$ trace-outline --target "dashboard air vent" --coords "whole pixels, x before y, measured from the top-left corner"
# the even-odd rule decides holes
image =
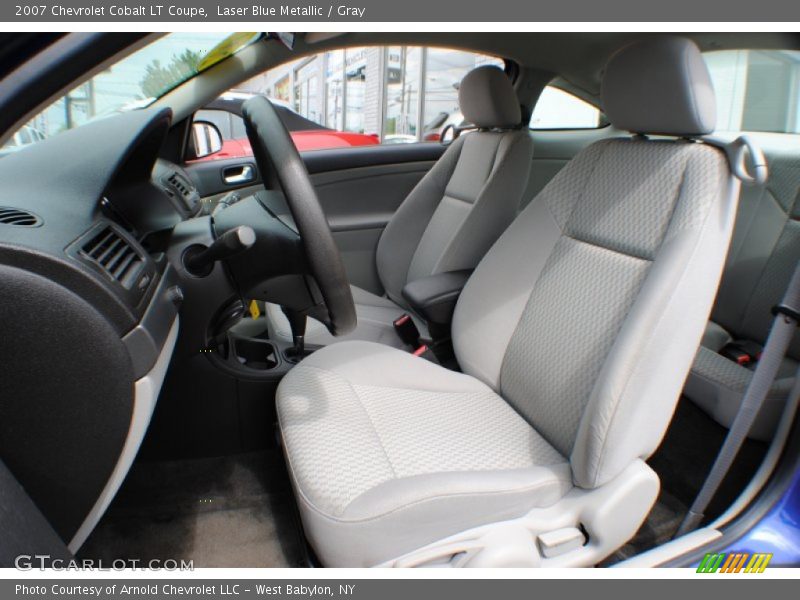
[[[185,198],[192,196],[193,190],[192,185],[176,172],[173,172],[167,180],[172,187]]]
[[[89,239],[80,249],[80,254],[99,267],[114,279],[119,282],[127,289],[131,289],[144,266],[144,260],[130,244],[115,230],[110,225],[103,228],[100,232]]]
[[[42,223],[41,219],[32,213],[23,210],[7,207],[0,207],[0,224],[22,227],[39,227]]]

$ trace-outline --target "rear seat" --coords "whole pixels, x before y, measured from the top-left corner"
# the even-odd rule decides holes
[[[718,295],[708,326],[684,390],[686,395],[723,426],[730,427],[736,415],[757,362],[742,366],[718,353],[730,342],[749,343],[748,354],[756,354],[766,340],[772,321],[771,308],[780,301],[795,267],[800,259],[800,140],[798,136],[766,135],[755,138],[767,155],[770,173],[767,185],[756,187],[743,187],[734,237]],[[762,440],[771,439],[800,363],[800,336],[796,335],[776,380],[751,430],[750,437]]]

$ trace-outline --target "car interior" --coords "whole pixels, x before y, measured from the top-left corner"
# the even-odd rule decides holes
[[[153,54],[161,34],[128,41],[93,65],[76,63],[70,82],[20,113],[1,138],[15,145],[0,154],[0,459],[71,554],[106,561],[182,557],[201,567],[471,567],[656,566],[676,559],[717,539],[764,492],[790,442],[797,409],[800,338],[795,334],[740,451],[693,533],[680,529],[740,410],[800,255],[800,36],[774,33],[355,33],[237,34],[222,53],[210,48],[194,73],[127,107],[48,135],[35,117],[58,97],[78,98],[87,81],[140,51]],[[445,86],[457,107],[428,142],[421,113],[413,127],[396,118],[391,131],[324,124],[324,129],[374,135],[376,143],[297,151],[292,123],[312,132],[316,117],[299,103],[278,102],[281,82],[228,107],[220,97],[289,64],[294,89],[321,94],[301,77],[307,58],[341,53],[344,77],[366,107],[390,103],[388,84],[373,98],[365,82],[372,54],[357,54],[366,66],[348,72],[348,51],[374,47],[387,82],[404,81],[406,70],[393,71],[393,47],[446,49],[481,57]],[[565,94],[591,116],[586,126],[534,126],[550,94]],[[212,119],[214,110],[233,110],[248,141],[243,155],[218,154],[229,136]],[[39,131],[35,143],[20,144],[20,129]],[[39,60],[66,60],[55,46]]]

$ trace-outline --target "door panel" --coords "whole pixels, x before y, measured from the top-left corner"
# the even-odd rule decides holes
[[[389,164],[315,173],[312,177],[319,199],[341,251],[351,283],[378,294],[383,292],[375,266],[375,252],[380,235],[397,208],[434,163],[429,161]]]
[[[248,187],[260,185],[261,176],[253,157],[239,158],[212,159],[196,161],[184,165],[184,169],[192,179],[202,198],[206,199],[213,196],[221,195]],[[246,167],[252,169],[252,180],[233,182],[226,181],[226,176]]]
[[[244,198],[250,196],[263,189],[262,185],[260,182],[260,178],[258,178],[258,184],[250,185],[243,187],[235,188],[235,190],[229,190],[214,194],[202,196],[203,202],[208,204],[210,206],[214,206],[226,195],[231,191],[235,191],[240,197]]]
[[[384,290],[377,273],[375,255],[378,242],[383,231],[381,228],[366,229],[334,232],[334,238],[340,250],[343,259],[350,283],[379,295],[383,294]]]
[[[248,162],[243,162],[240,164],[229,166],[222,170],[222,179],[224,184],[228,186],[242,186],[253,185],[257,178],[255,166]]]
[[[405,164],[385,165],[314,174],[311,178],[315,186],[319,200],[328,218],[332,231],[384,228],[400,204],[434,163],[430,162],[415,162]]]
[[[390,165],[413,162],[436,161],[445,152],[445,147],[438,143],[393,144],[354,147],[311,151],[301,153],[308,169],[311,174],[363,167],[383,165]]]
[[[380,235],[397,208],[444,151],[444,147],[437,143],[388,145],[312,151],[301,154],[316,188],[319,199],[340,249],[351,283],[378,294],[383,292],[375,266],[375,252]],[[260,174],[256,171],[256,181],[239,184],[226,183],[225,174],[249,162],[247,158],[200,161],[186,165],[186,169],[205,201],[213,203],[232,190],[245,197],[261,189]]]

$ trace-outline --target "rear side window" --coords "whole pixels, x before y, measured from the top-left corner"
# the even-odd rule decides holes
[[[543,91],[535,106],[530,123],[530,128],[543,130],[554,129],[593,129],[602,126],[602,115],[598,108],[579,98],[561,89],[548,85]]]
[[[711,75],[717,98],[717,129],[721,131],[743,131],[789,133],[800,133],[800,51],[759,50],[728,50],[705,53],[704,57]]]

